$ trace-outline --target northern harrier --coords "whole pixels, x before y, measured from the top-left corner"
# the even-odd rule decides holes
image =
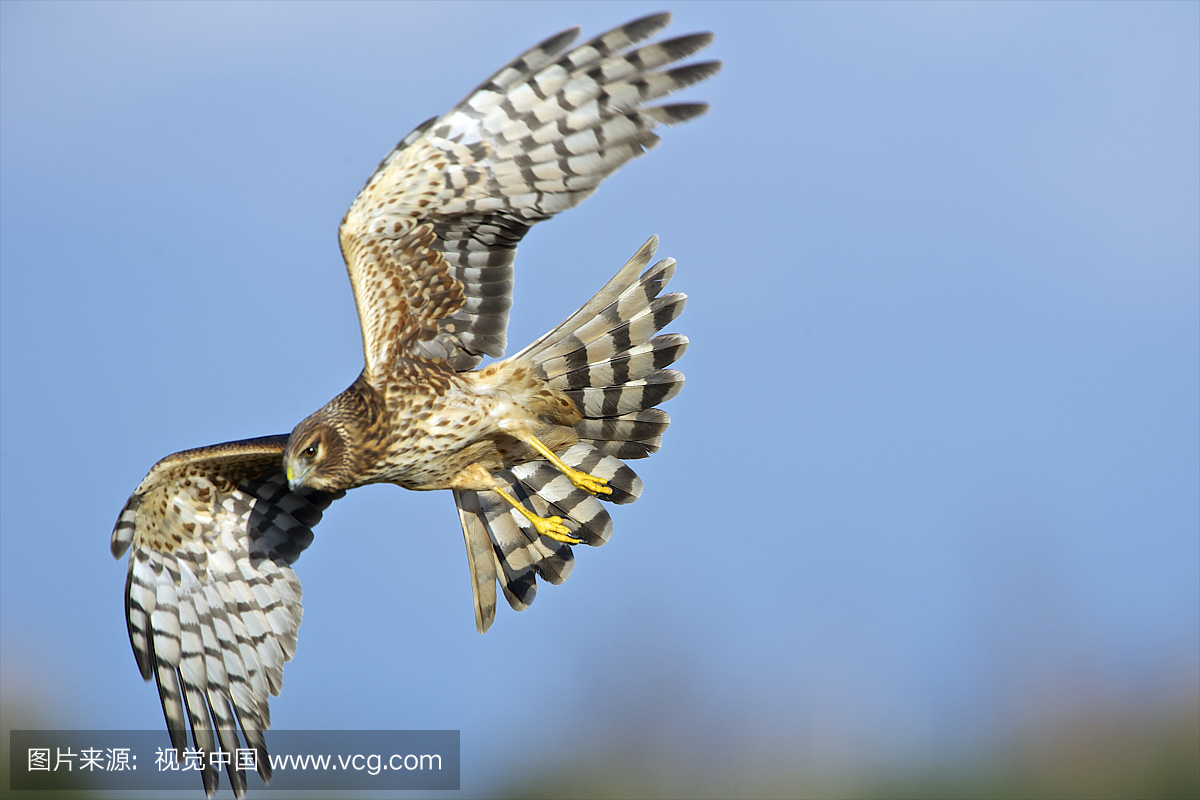
[[[666,26],[668,13],[639,19],[567,51],[579,29],[555,35],[505,66],[447,114],[418,126],[382,161],[343,219],[339,233],[363,332],[365,367],[355,383],[284,436],[252,439],[177,453],[158,462],[128,501],[113,532],[112,551],[119,558],[132,545],[127,586],[129,636],[143,677],[156,679],[173,745],[183,754],[190,726],[196,750],[237,749],[239,724],[264,782],[271,776],[262,732],[269,727],[268,694],[280,693],[283,664],[293,656],[301,616],[300,585],[290,565],[313,539],[311,530],[330,503],[351,488],[380,481],[418,490],[451,489],[458,508],[471,570],[477,629],[484,633],[494,620],[497,580],[514,610],[527,608],[536,593],[536,575],[556,585],[567,579],[573,564],[572,544],[601,545],[613,526],[600,500],[627,504],[641,495],[641,480],[622,462],[657,451],[670,417],[655,407],[680,391],[684,376],[669,367],[687,348],[684,336],[656,333],[683,311],[684,295],[662,292],[675,270],[671,258],[649,266],[658,242],[653,236],[598,294],[562,324],[514,356],[477,370],[483,356],[503,356],[516,245],[532,225],[578,203],[613,171],[657,142],[654,127],[689,120],[706,110],[706,104],[644,105],[718,71],[717,61],[661,69],[707,46],[712,34],[689,35],[633,49],[634,44]],[[202,775],[210,796],[218,786],[218,766],[208,763]],[[246,791],[245,774],[229,765],[229,778],[238,797]]]

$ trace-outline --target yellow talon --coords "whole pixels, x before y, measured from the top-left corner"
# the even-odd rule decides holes
[[[570,535],[570,530],[562,522],[561,516],[540,517],[526,508],[506,492],[497,486],[492,489],[524,516],[534,527],[538,534],[563,543],[572,544],[580,544],[582,540]]]
[[[547,459],[550,463],[567,476],[575,487],[594,495],[599,494],[609,495],[613,493],[613,489],[607,485],[607,480],[573,468],[564,463],[558,456],[536,437],[530,433],[520,437]]]
[[[613,494],[613,489],[607,485],[606,480],[590,474],[568,467],[561,463],[555,465],[570,479],[575,487],[593,494]]]
[[[570,531],[562,522],[561,517],[555,516],[544,518],[527,513],[526,516],[534,526],[539,534],[560,542],[570,544],[579,544],[583,540],[570,536]]]

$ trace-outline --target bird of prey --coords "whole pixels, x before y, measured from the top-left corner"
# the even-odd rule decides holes
[[[365,367],[352,385],[285,435],[251,439],[180,452],[156,464],[125,505],[111,538],[115,558],[130,550],[126,608],[130,641],[144,679],[155,677],[173,746],[182,754],[191,742],[201,754],[238,749],[238,726],[265,782],[271,777],[263,733],[270,726],[268,696],[281,690],[283,664],[293,656],[302,612],[300,586],[291,565],[307,545],[325,508],[351,488],[382,481],[417,490],[450,489],[455,497],[471,570],[477,630],[484,633],[494,621],[497,581],[512,608],[523,611],[533,600],[538,576],[554,585],[567,579],[573,565],[572,544],[602,545],[610,537],[612,521],[600,501],[628,503],[640,496],[642,482],[624,461],[656,452],[670,418],[656,406],[679,393],[684,376],[669,367],[687,348],[686,336],[658,332],[683,311],[685,295],[662,292],[675,272],[672,258],[651,265],[658,240],[653,236],[595,296],[563,323],[515,355],[477,370],[483,358],[504,356],[516,246],[531,226],[581,202],[609,174],[659,141],[654,128],[691,119],[708,108],[701,103],[646,104],[716,73],[719,61],[670,66],[710,43],[708,32],[635,46],[670,22],[666,13],[639,19],[571,48],[578,28],[555,35],[510,62],[445,115],[417,126],[379,165],[344,217],[338,233],[362,327]],[[217,790],[218,765],[206,757],[202,778],[209,796]],[[246,774],[230,762],[227,771],[236,796],[246,792]]]

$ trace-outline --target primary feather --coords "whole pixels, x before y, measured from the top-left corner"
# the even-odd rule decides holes
[[[342,494],[289,490],[280,459],[287,437],[280,435],[227,443],[180,452],[159,460],[127,501],[112,532],[111,551],[117,559],[130,552],[125,596],[129,637],[142,677],[156,680],[172,745],[182,760],[191,730],[193,747],[204,755],[203,783],[209,796],[217,790],[217,768],[207,759],[219,738],[222,750],[232,754],[239,746],[238,727],[247,747],[257,752],[257,770],[265,782],[271,777],[263,733],[270,726],[269,695],[280,694],[284,663],[294,656],[302,613],[300,584],[291,566],[313,539],[312,530],[330,503]],[[236,796],[246,792],[246,776],[231,763],[227,771]]]

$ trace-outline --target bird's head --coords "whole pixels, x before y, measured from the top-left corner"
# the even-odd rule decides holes
[[[298,424],[289,437],[283,456],[283,462],[289,486],[293,491],[301,487],[325,491],[336,491],[348,488],[350,483],[348,457],[345,436],[341,430],[326,419],[321,410]]]

